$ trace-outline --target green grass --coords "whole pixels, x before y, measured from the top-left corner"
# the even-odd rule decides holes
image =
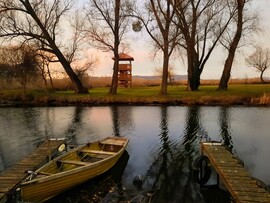
[[[265,93],[270,93],[270,84],[263,84],[261,85],[257,84],[255,85],[251,84],[243,85],[233,85],[229,86],[228,90],[224,91],[216,91],[217,86],[201,86],[198,91],[192,91],[194,92],[186,91],[186,86],[168,86],[168,95],[162,97],[166,97],[170,98],[175,97],[192,97],[211,96],[215,97],[224,96],[259,96]],[[118,88],[118,92],[116,96],[135,97],[161,97],[159,93],[161,87],[154,86],[156,87],[147,87],[125,88]],[[108,95],[109,89],[107,88],[96,88],[90,90],[90,97],[100,96],[105,97],[110,96]],[[70,94],[70,92],[65,92],[65,94]]]
[[[205,86],[201,86],[198,91],[186,91],[186,86],[169,86],[167,95],[159,95],[160,87],[157,86],[153,87],[119,88],[116,95],[112,95],[108,94],[110,88],[94,88],[89,90],[89,94],[77,94],[73,91],[60,91],[45,93],[45,91],[31,90],[27,92],[27,97],[22,97],[24,102],[48,103],[50,101],[54,101],[59,104],[67,103],[70,104],[100,104],[123,103],[129,103],[133,104],[140,103],[150,104],[155,103],[169,103],[193,105],[195,104],[200,105],[222,105],[245,104],[253,104],[257,105],[261,103],[258,98],[266,97],[270,97],[265,95],[270,95],[270,84],[239,84],[235,85],[230,85],[227,91],[216,91],[217,87],[213,85]],[[18,98],[23,94],[22,91],[8,90],[2,90],[0,93],[0,100],[19,100]]]

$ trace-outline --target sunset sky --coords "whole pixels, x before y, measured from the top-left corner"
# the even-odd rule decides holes
[[[162,57],[153,58],[151,51],[151,47],[148,36],[144,31],[140,33],[133,33],[129,35],[129,37],[131,44],[131,49],[128,54],[134,57],[133,68],[132,75],[154,75],[154,67],[162,67]],[[251,43],[255,46],[259,45],[265,48],[270,48],[270,14],[269,10],[270,4],[270,0],[255,0],[252,7],[260,13],[262,32],[258,34],[254,37],[254,42]],[[255,50],[252,46],[243,48],[237,53],[237,57],[234,64],[232,71],[232,78],[248,78],[259,77],[259,73],[252,68],[247,66],[244,59]],[[219,79],[222,73],[224,61],[226,56],[226,51],[220,49],[213,53],[210,59],[206,65],[204,70],[202,74],[202,79]],[[94,51],[92,52],[99,56],[99,63],[97,67],[92,74],[96,76],[112,76],[112,70],[113,60],[111,59],[112,55],[110,54],[105,54],[99,51]],[[175,59],[171,60],[171,64],[174,68],[175,73],[181,75],[186,75],[187,72],[186,65],[181,59]],[[270,77],[270,70],[265,72],[265,77]]]

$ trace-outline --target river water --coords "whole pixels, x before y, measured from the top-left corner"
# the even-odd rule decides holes
[[[244,162],[245,166],[253,176],[270,185],[270,163],[269,159],[270,151],[270,108],[244,107],[190,107],[168,106],[103,106],[101,107],[45,107],[23,108],[0,108],[0,172],[20,160],[29,153],[43,140],[47,138],[54,138],[65,137],[70,145],[78,145],[93,141],[108,136],[124,136],[129,138],[130,142],[127,150],[129,157],[122,178],[122,183],[125,190],[137,195],[132,197],[135,202],[143,202],[135,199],[147,196],[149,203],[149,198],[155,198],[155,202],[205,202],[199,186],[192,178],[191,168],[193,160],[200,154],[200,141],[204,140],[221,141]],[[135,180],[141,180],[142,186],[138,187]]]

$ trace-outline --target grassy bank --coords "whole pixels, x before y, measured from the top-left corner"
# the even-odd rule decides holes
[[[261,105],[270,105],[270,84],[239,84],[235,85],[231,85],[227,91],[216,91],[217,86],[212,85],[206,86],[201,86],[199,91],[191,92],[186,91],[186,86],[172,86],[168,87],[168,95],[165,96],[159,95],[159,87],[147,87],[125,88],[119,88],[117,95],[108,95],[109,88],[94,88],[89,90],[89,94],[78,95],[71,91],[59,91],[47,93],[47,95],[44,91],[30,90],[25,96],[22,91],[17,90],[4,90],[0,91],[0,101],[2,105],[35,105],[39,106],[62,105],[95,105],[118,104],[150,105],[157,104],[184,105]]]

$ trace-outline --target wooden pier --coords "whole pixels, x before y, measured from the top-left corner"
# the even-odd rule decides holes
[[[49,160],[51,156],[57,152],[58,147],[62,145],[65,141],[64,139],[51,139],[45,141],[29,155],[22,160],[18,163],[12,166],[6,170],[1,173],[0,174],[0,202],[6,202],[8,198],[8,195],[12,194],[20,182],[28,176],[27,172],[25,171],[34,171]]]
[[[265,189],[258,186],[255,180],[251,178],[251,176],[247,170],[241,164],[235,157],[232,153],[231,153],[220,143],[212,143],[206,142],[201,144],[202,153],[209,158],[211,164],[215,169],[219,177],[222,181],[230,193],[232,198],[233,198],[233,202],[238,203],[270,203],[270,195]]]

